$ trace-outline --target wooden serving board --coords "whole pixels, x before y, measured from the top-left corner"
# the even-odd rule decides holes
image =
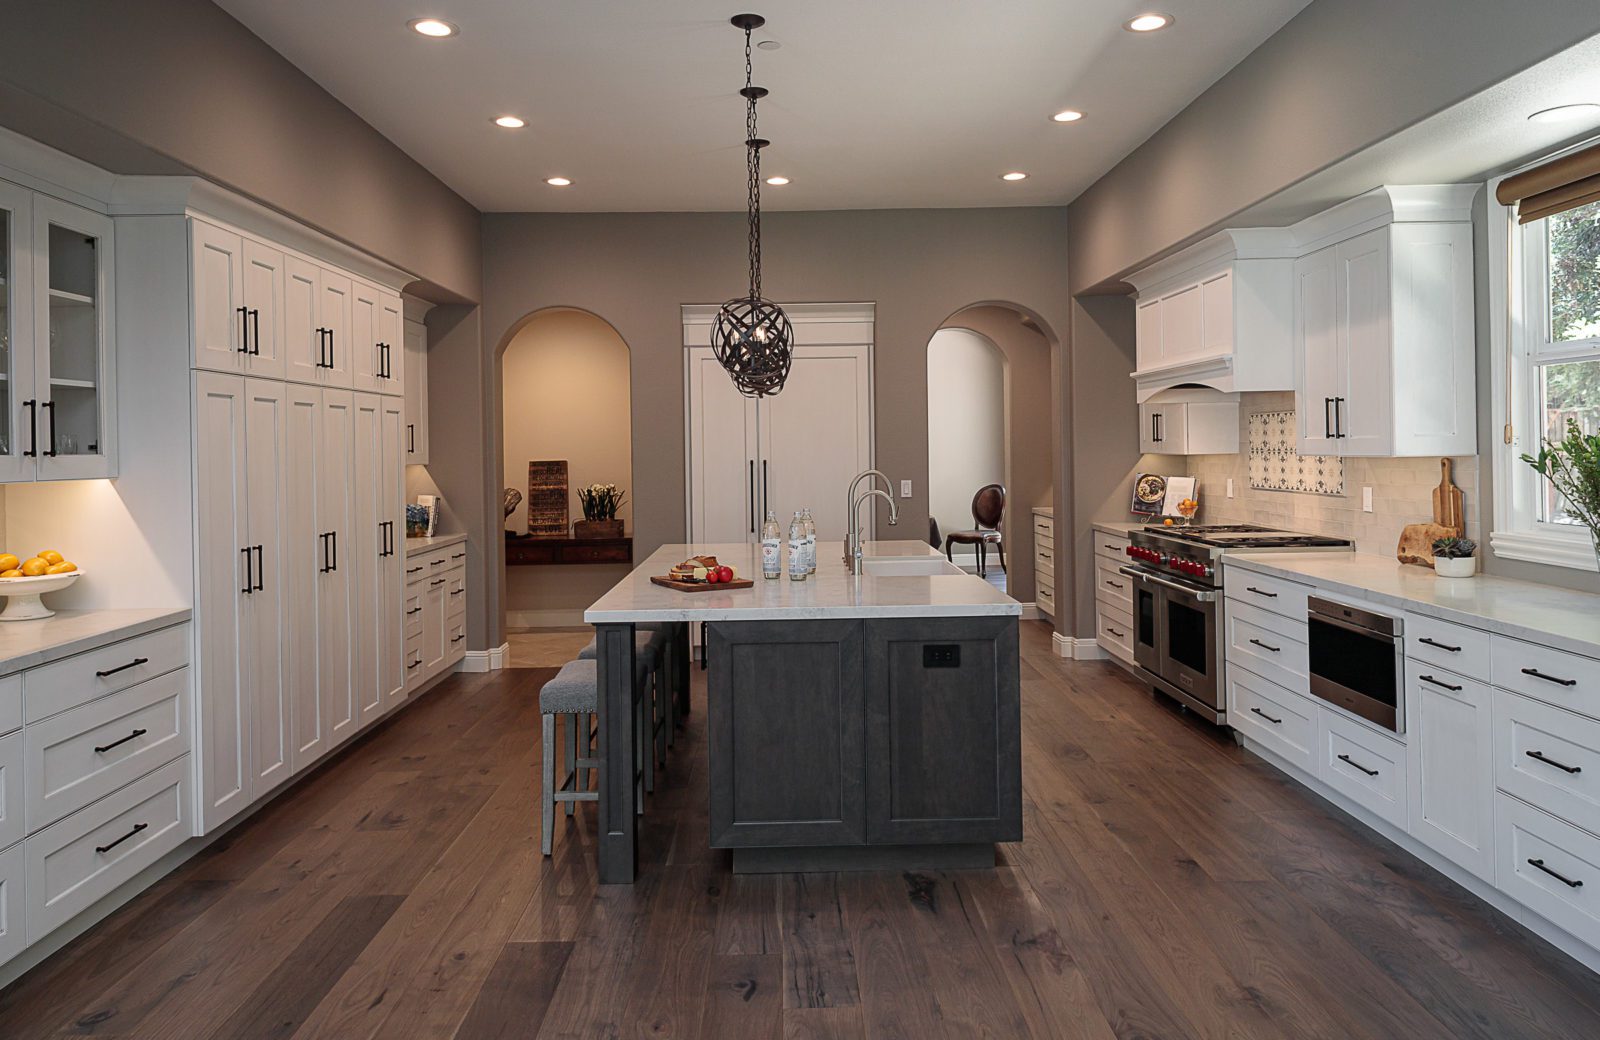
[[[753,588],[754,580],[736,578],[729,582],[710,583],[702,582],[687,582],[675,580],[665,576],[651,576],[650,581],[654,584],[683,592],[690,593]]]

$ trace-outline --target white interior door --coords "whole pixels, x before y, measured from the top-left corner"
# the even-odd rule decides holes
[[[249,552],[246,577],[250,591],[245,597],[245,639],[248,676],[253,787],[250,798],[255,799],[289,778],[293,770],[293,738],[289,689],[284,672],[283,649],[285,593],[281,576],[285,568],[283,507],[285,487],[286,387],[281,381],[244,378],[246,548]]]
[[[835,541],[845,538],[847,522],[843,500],[851,478],[871,466],[871,348],[865,344],[796,347],[789,377],[781,393],[758,402],[761,463],[764,467],[763,501],[785,530],[794,511],[809,508],[815,520],[818,540]],[[863,530],[870,532],[874,509],[863,508]]]
[[[690,503],[689,541],[701,545],[758,541],[762,516],[760,504],[760,466],[755,403],[739,394],[708,345],[688,349],[688,423]]]
[[[318,613],[321,559],[317,504],[318,491],[317,440],[322,402],[320,389],[291,383],[287,388],[285,451],[286,471],[281,534],[282,562],[279,572],[287,600],[284,671],[290,694],[293,735],[293,768],[298,773],[321,756],[328,748],[319,663],[320,626]]]

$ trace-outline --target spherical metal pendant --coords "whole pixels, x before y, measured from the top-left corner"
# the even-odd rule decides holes
[[[782,389],[790,370],[792,358],[793,331],[789,320],[780,307],[771,301],[754,295],[730,300],[721,307],[714,321],[711,342],[715,355],[742,395],[759,398],[775,394]]]

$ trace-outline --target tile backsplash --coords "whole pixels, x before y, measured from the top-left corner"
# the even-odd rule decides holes
[[[1348,458],[1344,462],[1344,494],[1336,495],[1260,490],[1250,487],[1248,425],[1252,414],[1294,410],[1293,392],[1242,393],[1240,399],[1240,454],[1192,456],[1188,459],[1188,473],[1197,478],[1203,523],[1246,522],[1354,539],[1357,551],[1378,555],[1393,556],[1403,527],[1432,519],[1432,491],[1440,482],[1439,458],[1379,459]],[[1453,480],[1463,493],[1468,536],[1480,542],[1478,459],[1474,456],[1453,458]],[[1362,489],[1373,487],[1373,513],[1362,511]],[[1227,479],[1233,479],[1235,498],[1226,498]]]

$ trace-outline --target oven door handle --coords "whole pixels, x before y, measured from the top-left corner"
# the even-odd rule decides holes
[[[1205,591],[1196,589],[1141,571],[1126,567],[1121,567],[1118,572],[1134,579],[1151,583],[1180,593],[1197,602],[1207,603],[1216,601],[1218,594],[1214,591]]]

